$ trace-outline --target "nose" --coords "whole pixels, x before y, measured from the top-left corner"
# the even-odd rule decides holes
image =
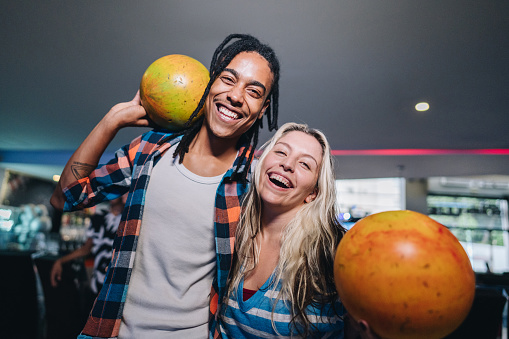
[[[243,91],[240,85],[238,84],[233,85],[228,93],[228,99],[233,106],[238,106],[236,107],[242,106],[242,105],[244,101]]]
[[[284,171],[292,172],[293,173],[295,165],[294,166],[294,161],[288,158],[285,158],[281,163],[281,167],[282,167]]]

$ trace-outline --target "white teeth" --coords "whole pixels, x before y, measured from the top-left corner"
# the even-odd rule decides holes
[[[222,106],[219,108],[219,112],[221,113],[228,118],[233,119],[231,120],[238,119],[238,114],[235,113]]]
[[[290,183],[287,179],[280,175],[274,173],[270,175],[270,179],[272,180],[276,180],[283,184],[285,187],[290,188]]]

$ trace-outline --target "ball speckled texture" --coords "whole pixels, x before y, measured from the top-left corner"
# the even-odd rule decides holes
[[[345,235],[338,246],[334,266],[334,275],[338,293],[348,312],[357,320],[366,320],[371,328],[383,338],[400,339],[398,338],[425,339],[442,338],[455,330],[461,324],[468,314],[473,302],[475,291],[475,275],[468,257],[462,246],[457,239],[446,227],[425,215],[407,210],[376,213],[366,217],[357,222]]]
[[[209,81],[209,71],[198,61],[188,56],[176,54],[172,54],[159,58],[150,65],[144,73],[140,85],[140,95],[142,104],[150,118],[158,125],[174,132],[182,129],[193,112],[197,107],[207,85]],[[204,113],[201,111],[193,121]]]

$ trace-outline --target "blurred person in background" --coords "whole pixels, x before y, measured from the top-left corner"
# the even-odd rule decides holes
[[[108,266],[111,260],[113,248],[113,243],[120,221],[122,211],[126,200],[127,194],[109,202],[109,208],[100,210],[92,216],[90,225],[86,231],[87,240],[81,247],[70,253],[56,260],[53,265],[50,276],[52,287],[57,287],[61,279],[63,268],[63,264],[79,258],[85,258],[91,255],[94,257],[94,264],[89,286],[85,291],[84,302],[82,309],[85,319],[92,307],[94,301],[103,284]]]

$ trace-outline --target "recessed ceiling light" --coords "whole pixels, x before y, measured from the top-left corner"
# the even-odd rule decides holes
[[[58,182],[60,179],[60,175],[53,175],[53,181]]]
[[[421,103],[416,104],[415,109],[418,111],[427,111],[429,108],[429,104],[425,102],[421,102]]]

